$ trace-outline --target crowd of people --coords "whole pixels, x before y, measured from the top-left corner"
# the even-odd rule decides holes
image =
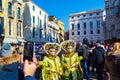
[[[7,43],[3,43],[0,50],[0,80],[44,80],[81,80],[84,78],[86,78],[86,80],[90,80],[91,71],[92,72],[96,73],[96,76],[97,80],[120,80],[120,74],[119,76],[120,70],[120,42],[115,42],[112,47],[112,49],[110,45],[110,49],[107,47],[103,45],[98,41],[93,45],[92,46],[83,42],[79,42],[77,43],[71,40],[68,40],[61,43],[61,44],[50,42],[44,44],[40,50],[42,50],[42,53],[43,51],[45,55],[43,59],[38,59],[39,56],[33,56],[32,60],[25,60],[23,59],[24,55],[24,43],[20,43],[19,45],[11,46],[11,44]]]

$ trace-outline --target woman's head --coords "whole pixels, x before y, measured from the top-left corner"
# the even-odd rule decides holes
[[[115,42],[113,45],[112,54],[117,51],[120,50],[120,42]]]

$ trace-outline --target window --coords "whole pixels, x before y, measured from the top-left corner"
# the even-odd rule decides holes
[[[97,21],[97,28],[100,28],[100,21]]]
[[[92,13],[88,14],[91,16],[92,16]]]
[[[12,5],[9,1],[8,3],[8,14],[11,15],[12,15]]]
[[[80,35],[80,32],[78,32],[78,35]]]
[[[4,17],[0,17],[0,37],[3,33],[4,35]]]
[[[96,15],[99,15],[101,13],[97,12]]]
[[[92,31],[91,29],[90,34],[93,34],[93,30]]]
[[[0,9],[2,9],[2,0],[0,0]]]
[[[83,15],[83,17],[86,17],[86,15]]]
[[[84,29],[86,29],[86,22],[83,23]]]
[[[72,30],[74,30],[74,24],[72,24]]]
[[[93,29],[93,23],[94,22],[90,21],[90,29]]]
[[[86,31],[84,31],[84,35],[86,35]]]
[[[19,23],[17,23],[17,36],[19,36],[19,29],[20,31],[19,27]]]
[[[35,26],[33,29],[33,39],[35,36]]]
[[[33,6],[33,12],[35,10],[35,6]]]
[[[42,20],[40,20],[40,28],[42,28]]]
[[[109,15],[110,15],[111,11],[111,9],[110,8],[106,8],[106,14]]]
[[[21,23],[17,23],[17,36],[22,36],[22,31],[21,33],[22,29]]]
[[[0,24],[3,28],[4,26],[4,17],[0,17]]]
[[[74,35],[74,32],[72,32],[72,35]]]
[[[12,34],[12,30],[11,27],[12,29],[11,25],[11,21],[9,19],[9,34],[10,36]]]
[[[80,29],[80,24],[78,22],[78,29]]]
[[[46,32],[46,14],[44,17],[44,29]]]
[[[39,12],[40,16],[41,14],[41,9]]]
[[[35,23],[35,16],[33,16],[33,23]]]
[[[38,16],[38,27],[40,25],[39,18]]]
[[[22,28],[21,24],[20,22],[20,26],[19,30],[20,28],[19,34],[20,32],[20,36],[22,36],[22,32],[21,34]]]
[[[21,17],[21,10],[22,9],[18,8],[17,13],[18,19],[22,18]]]
[[[75,17],[70,17],[73,19]]]
[[[97,30],[97,34],[100,34],[100,30]]]

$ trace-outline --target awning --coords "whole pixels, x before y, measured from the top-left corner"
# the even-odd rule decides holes
[[[11,38],[6,38],[5,36],[3,43],[18,43],[17,39]]]
[[[27,42],[23,39],[17,39],[18,42]]]

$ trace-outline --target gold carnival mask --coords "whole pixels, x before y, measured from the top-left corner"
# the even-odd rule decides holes
[[[75,50],[76,45],[75,41],[69,40],[67,41],[65,41],[61,43],[61,46],[64,51],[68,53],[69,52],[71,52]]]
[[[60,45],[56,43],[52,43],[48,42],[50,43],[46,43],[44,47],[46,54],[52,54],[50,55],[54,56],[58,55],[61,49]]]

